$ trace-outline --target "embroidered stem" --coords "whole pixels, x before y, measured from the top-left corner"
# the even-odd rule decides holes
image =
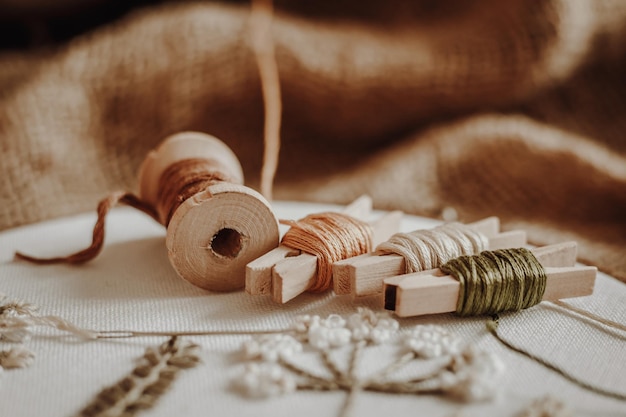
[[[444,391],[440,388],[427,388],[422,384],[406,382],[391,382],[379,383],[373,382],[363,387],[363,390],[383,393],[406,394],[442,394]]]
[[[377,380],[385,380],[391,375],[398,370],[413,360],[417,358],[417,355],[413,352],[408,352],[387,366],[383,369],[377,374],[373,376],[368,380],[367,384],[371,383]]]
[[[361,389],[361,385],[356,374],[358,360],[359,360],[363,350],[367,344],[367,342],[363,340],[355,344],[351,356],[348,371],[348,375],[350,386],[348,394],[343,404],[339,414],[340,417],[346,417],[350,415],[355,402],[356,396]]]
[[[327,389],[335,389],[338,385],[333,381],[318,375],[313,374],[305,369],[298,367],[295,363],[290,362],[283,358],[279,358],[279,363],[287,369],[297,375],[305,378],[309,380],[309,382],[315,385],[319,383],[323,385],[327,384],[333,387]]]
[[[336,364],[331,357],[331,350],[325,348],[322,352],[322,356],[324,363],[332,373],[335,379],[342,380],[346,378],[346,374],[339,369]]]

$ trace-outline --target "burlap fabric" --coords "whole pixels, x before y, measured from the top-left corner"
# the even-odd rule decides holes
[[[461,220],[468,221],[490,215],[500,215],[507,228],[527,228],[534,243],[541,244],[578,239],[581,259],[626,280],[626,117],[626,2],[621,0],[442,0],[365,2],[347,0],[338,2],[280,2],[273,29],[283,94],[283,144],[275,190],[276,198],[344,203],[365,192],[373,197],[378,208],[439,217],[445,207],[455,208]],[[48,51],[5,53],[0,59],[0,225],[2,229],[91,209],[112,189],[135,189],[137,168],[147,152],[168,135],[183,130],[202,130],[223,139],[240,156],[249,185],[256,188],[261,164],[263,112],[257,68],[250,46],[247,4],[183,3],[149,7]]]

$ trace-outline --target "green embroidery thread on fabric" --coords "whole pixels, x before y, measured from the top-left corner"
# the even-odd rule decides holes
[[[626,394],[608,390],[601,387],[596,386],[577,377],[571,373],[556,365],[519,347],[504,339],[498,332],[498,328],[500,324],[500,318],[496,313],[490,320],[486,322],[486,328],[499,342],[507,348],[524,356],[532,360],[548,369],[557,373],[566,379],[584,389],[588,390],[597,394],[617,399],[622,401],[626,401]]]

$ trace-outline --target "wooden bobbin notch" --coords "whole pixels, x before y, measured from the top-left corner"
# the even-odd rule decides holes
[[[171,264],[180,276],[194,285],[212,291],[230,291],[243,288],[245,280],[245,267],[247,263],[276,247],[279,242],[279,231],[278,222],[265,198],[257,192],[243,185],[243,172],[240,164],[233,152],[222,142],[211,136],[196,132],[183,132],[170,137],[147,156],[141,167],[139,176],[140,198],[152,206],[157,206],[160,179],[164,171],[175,163],[188,159],[206,159],[216,170],[231,182],[215,182],[202,191],[185,200],[175,211],[167,227],[166,245]]]
[[[271,294],[274,301],[280,303],[285,303],[310,288],[317,276],[317,256],[281,245],[261,257],[249,263],[246,269],[246,291],[252,295],[260,295]],[[403,212],[395,211],[382,216],[371,224],[373,231],[373,244],[377,245],[398,231]],[[364,221],[369,217],[372,209],[372,199],[367,196],[362,196],[346,207],[342,212],[343,213]]]
[[[383,290],[383,279],[405,273],[405,261],[402,256],[391,254],[382,255],[376,252],[372,252],[333,263],[333,281],[335,293],[341,295],[351,295],[356,298],[381,294]],[[488,250],[522,247],[526,244],[526,231],[515,230],[506,232],[500,232],[500,220],[496,217],[490,217],[465,226],[487,237],[489,241]]]
[[[439,268],[416,273],[396,276],[384,280],[385,309],[393,311],[400,317],[404,317],[455,312],[460,294],[460,284],[454,277],[444,274]],[[592,294],[598,268],[590,266],[575,267],[577,247],[576,241],[559,244],[532,249],[533,254],[546,270],[547,280],[543,300],[552,301],[567,298],[583,296]]]

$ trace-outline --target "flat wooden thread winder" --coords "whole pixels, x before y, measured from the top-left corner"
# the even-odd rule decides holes
[[[385,309],[393,311],[398,317],[404,317],[455,312],[460,294],[460,283],[453,277],[444,273],[439,269],[431,270],[391,277],[384,280],[384,302]],[[598,268],[591,266],[575,266],[577,253],[577,242],[566,242],[564,243],[531,249],[537,259],[545,269],[547,278],[545,291],[543,295],[543,301],[555,301],[560,299],[592,295]]]
[[[246,291],[252,295],[262,295],[271,294],[274,301],[280,303],[285,303],[309,289],[317,274],[317,256],[283,245],[280,246],[248,264],[246,271]],[[403,212],[395,211],[382,216],[371,224],[373,234],[372,238],[374,246],[385,240],[398,231]],[[372,199],[367,196],[362,196],[346,207],[342,213],[364,221],[370,216],[372,208]]]
[[[403,257],[395,254],[381,254],[377,252],[372,252],[333,263],[334,290],[337,295],[351,295],[356,298],[381,294],[383,290],[383,279],[405,273],[405,261]],[[470,229],[487,237],[489,244],[488,249],[492,250],[524,246],[526,242],[526,231],[515,230],[506,232],[500,232],[500,220],[496,217],[490,217],[479,221],[465,225]]]
[[[231,182],[216,181],[203,190],[184,201],[175,211],[167,227],[166,246],[171,264],[180,276],[194,285],[212,291],[230,291],[244,288],[246,264],[277,246],[280,240],[278,222],[265,198],[257,192],[243,185],[243,171],[235,154],[221,141],[209,135],[197,132],[183,132],[170,137],[147,156],[141,167],[139,176],[140,198],[154,207],[158,203],[159,183],[165,170],[173,164],[188,159],[206,159],[219,172],[224,174]]]

